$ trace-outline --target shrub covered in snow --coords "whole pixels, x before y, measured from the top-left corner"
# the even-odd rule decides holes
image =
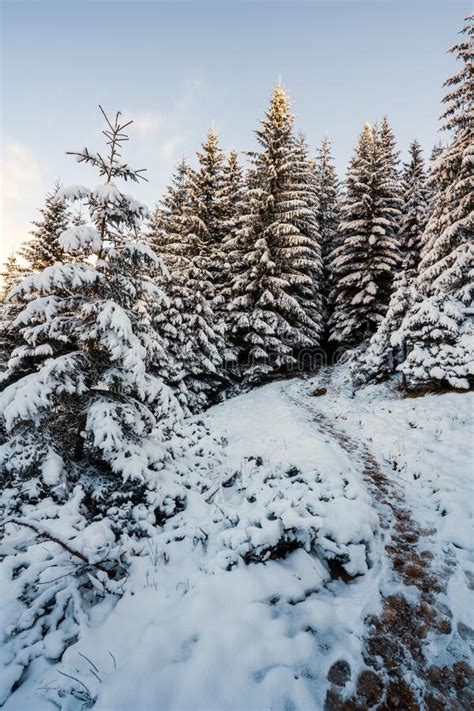
[[[0,551],[3,560],[0,566],[0,575],[3,603],[0,607],[0,630],[2,646],[3,682],[0,688],[0,703],[6,700],[12,686],[18,683],[23,671],[35,658],[40,657],[53,661],[60,659],[65,649],[77,640],[83,627],[88,623],[90,607],[106,599],[113,601],[120,592],[125,580],[125,550],[118,545],[108,519],[88,523],[83,514],[83,490],[77,486],[70,499],[65,504],[56,504],[50,499],[43,499],[40,503],[24,505],[21,518],[11,516],[2,522],[3,541]]]
[[[229,497],[226,504],[219,504],[228,526],[217,538],[223,546],[238,554],[246,563],[285,558],[294,550],[301,548],[328,561],[338,560],[350,575],[364,574],[369,568],[372,534],[370,518],[359,538],[354,539],[350,524],[345,535],[342,519],[350,514],[351,487],[347,479],[342,482],[342,495],[331,491],[316,470],[301,471],[294,465],[275,466],[257,458],[258,466],[252,466],[252,462],[236,475],[229,487]]]
[[[349,460],[346,467],[334,469],[326,458],[321,459],[320,467],[315,468],[312,453],[318,445],[313,432],[306,429],[291,404],[282,396],[280,383],[255,392],[240,396],[214,409],[207,418],[212,431],[229,438],[224,464],[226,471],[222,486],[212,499],[215,507],[214,519],[220,529],[209,536],[209,544],[230,567],[240,560],[248,563],[283,558],[300,547],[321,559],[339,561],[350,576],[367,572],[373,556],[374,534],[377,523],[366,493],[354,475]]]

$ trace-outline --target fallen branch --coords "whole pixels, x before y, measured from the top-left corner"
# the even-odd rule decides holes
[[[236,476],[236,472],[230,474],[226,474],[217,484],[207,495],[204,499],[206,503],[210,503],[212,499],[218,492],[223,486]]]
[[[14,517],[0,524],[0,528],[4,528],[7,524],[11,523],[29,528],[39,535],[40,535],[51,541],[56,543],[71,555],[81,560],[89,566],[94,567],[103,572],[109,577],[109,573],[107,569],[99,563],[93,563],[81,552],[75,549],[65,542],[47,530],[44,529],[31,522],[23,521]]]

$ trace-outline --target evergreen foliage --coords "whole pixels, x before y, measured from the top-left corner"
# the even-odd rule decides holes
[[[218,322],[220,332],[224,334],[226,344],[225,359],[228,364],[236,359],[235,349],[233,345],[230,329],[228,308],[232,298],[232,283],[236,275],[241,273],[243,268],[245,253],[244,245],[240,238],[241,216],[244,205],[246,187],[242,168],[236,152],[232,150],[224,165],[222,175],[222,185],[220,193],[221,215],[221,231],[222,235],[221,252],[220,280],[217,286],[214,302],[214,308]]]
[[[427,222],[429,211],[429,194],[421,147],[416,139],[410,146],[410,161],[405,165],[402,180],[403,196],[402,217],[400,225],[400,245],[403,269],[416,272],[419,263],[422,244],[422,238]]]
[[[363,348],[356,353],[351,363],[351,368],[354,381],[358,384],[383,381],[395,372],[396,368],[406,357],[405,344],[394,337],[403,322],[405,316],[409,310],[418,299],[415,287],[413,270],[402,269],[395,279],[394,286],[387,311],[378,328],[369,341],[367,348]]]
[[[15,346],[19,344],[20,340],[18,336],[12,328],[12,324],[16,317],[19,311],[18,305],[14,304],[8,300],[8,296],[13,289],[22,279],[24,275],[23,270],[18,261],[16,253],[12,253],[7,259],[0,275],[2,282],[0,294],[0,369],[5,368],[11,352]]]

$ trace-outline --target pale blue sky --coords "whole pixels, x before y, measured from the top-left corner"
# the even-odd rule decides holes
[[[168,181],[174,165],[183,155],[192,159],[212,120],[220,134],[223,148],[243,150],[254,148],[253,129],[257,127],[279,74],[292,98],[299,128],[304,131],[313,152],[326,131],[332,139],[338,170],[342,176],[363,123],[389,115],[404,156],[411,140],[417,136],[428,154],[435,141],[443,81],[455,70],[455,61],[447,52],[471,7],[468,0],[337,0],[328,1],[268,0],[263,2],[235,0],[181,2],[93,0],[36,1],[0,0],[2,43],[1,85],[2,95],[2,259],[27,236],[30,222],[56,177],[67,183],[94,183],[95,175],[63,153],[69,149],[100,146],[101,119],[96,105],[100,102],[110,113],[118,109],[136,120],[126,158],[135,167],[147,167],[150,183],[131,190],[135,196],[152,206]]]

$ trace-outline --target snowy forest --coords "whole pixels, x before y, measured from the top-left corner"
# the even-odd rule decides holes
[[[343,180],[339,179],[328,135],[314,154],[297,129],[288,89],[278,82],[255,132],[258,150],[224,153],[217,130],[211,128],[193,160],[180,160],[167,189],[151,209],[129,194],[148,174],[127,164],[128,115],[98,107],[98,145],[67,151],[84,175],[97,174],[91,185],[52,185],[25,242],[5,262],[0,310],[0,588],[0,703],[7,709],[214,711],[405,709],[469,709],[474,702],[473,671],[472,442],[474,363],[473,288],[474,177],[473,68],[474,15],[468,17],[452,51],[459,71],[445,81],[439,140],[427,157],[414,135],[406,163],[388,117],[363,125]]]

